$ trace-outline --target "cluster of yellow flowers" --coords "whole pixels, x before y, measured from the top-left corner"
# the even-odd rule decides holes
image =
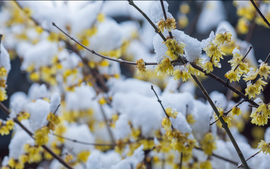
[[[219,33],[216,35],[214,40],[208,42],[210,43],[204,49],[206,53],[206,56],[210,58],[210,61],[207,61],[203,66],[204,72],[205,70],[208,74],[209,73],[213,71],[213,65],[217,67],[220,67],[220,59],[223,59],[223,56],[221,56],[226,54],[223,52],[222,52],[221,48],[220,48],[222,44],[227,43],[229,43],[231,40],[232,34],[228,32],[223,32],[225,33]]]
[[[266,125],[268,123],[268,119],[270,115],[270,106],[264,103],[259,103],[259,107],[257,108],[253,108],[253,110],[250,116],[252,118],[251,123],[261,126],[262,125]]]
[[[217,149],[217,148],[216,144],[215,139],[212,133],[209,132],[205,134],[203,139],[200,143],[203,150],[205,154],[209,155],[213,155],[212,154],[215,149]]]
[[[7,75],[7,71],[2,65],[0,68],[0,101],[3,101],[7,99],[6,90],[6,83]]]
[[[8,135],[10,132],[14,127],[14,121],[10,119],[11,120],[3,121],[0,119],[0,134],[3,135]]]
[[[167,18],[165,22],[162,18],[158,24],[158,31],[163,33],[165,28],[166,29],[167,29],[170,33],[173,28],[173,31],[176,27],[176,23],[174,18]]]

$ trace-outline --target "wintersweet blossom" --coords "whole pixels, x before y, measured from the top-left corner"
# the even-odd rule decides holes
[[[175,109],[174,111],[171,107],[167,107],[169,108],[166,108],[166,112],[168,115],[169,116],[173,118],[176,118],[178,114],[178,113]]]
[[[214,150],[217,149],[217,148],[214,136],[213,137],[212,133],[206,133],[203,139],[200,143],[203,150],[205,154],[210,155],[211,155]]]
[[[165,73],[172,74],[173,72],[173,68],[174,70],[172,63],[171,65],[171,60],[170,62],[169,58],[164,58],[157,66],[155,69],[155,72],[157,72],[157,75],[160,76],[161,76]]]
[[[253,108],[253,110],[250,116],[252,118],[251,123],[261,126],[262,124],[263,126],[267,124],[270,113],[270,111],[267,105],[263,103],[259,103],[260,106],[257,108]]]
[[[241,109],[238,107],[233,107],[231,111],[233,115],[237,115],[237,116],[241,115]]]
[[[259,148],[261,152],[262,151],[264,154],[268,154],[266,153],[270,154],[270,144],[265,142],[266,141],[262,140],[261,141],[258,145],[258,150]]]
[[[147,75],[147,71],[145,65],[145,63],[143,59],[140,59],[136,61],[136,67],[138,70],[137,69],[137,74],[140,76],[146,77]]]
[[[183,56],[184,52],[184,48],[186,47],[186,44],[177,42],[175,39],[172,39],[170,38],[166,40],[165,44],[168,49],[166,53],[170,58],[170,59],[175,60],[178,58],[178,55]]]
[[[170,130],[171,128],[171,122],[169,118],[165,117],[162,119],[162,123],[161,123],[163,128],[166,130]]]
[[[203,50],[205,50],[207,56],[211,58],[213,58],[213,60],[217,60],[219,63],[220,59],[223,59],[222,55],[224,55],[226,54],[222,52],[218,45],[215,44],[211,42],[210,41],[208,46],[207,44],[207,48],[206,46]]]
[[[176,69],[178,70],[174,70],[173,73],[173,78],[178,81],[178,80],[182,79],[184,82],[188,80],[188,79],[192,77],[191,76],[187,71],[183,70]]]
[[[264,62],[260,65],[259,72],[258,74],[262,77],[264,77],[264,79],[268,79],[267,78],[270,73],[270,66],[268,66],[268,63],[264,63]]]
[[[231,70],[229,71],[224,75],[226,79],[227,78],[229,80],[231,81],[229,82],[235,81],[239,82],[239,81],[241,77],[241,76],[238,72],[238,71]]]
[[[232,34],[229,32],[223,32],[225,33],[221,33],[217,34],[214,40],[214,43],[218,45],[231,42],[231,40]]]
[[[209,73],[213,71],[213,66],[212,62],[208,61],[209,62],[205,62],[203,66],[203,70],[207,72],[205,73]]]
[[[208,161],[205,161],[201,163],[200,164],[200,169],[212,169],[212,165],[210,161],[206,160]]]

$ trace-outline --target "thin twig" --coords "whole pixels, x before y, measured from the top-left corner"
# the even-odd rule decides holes
[[[159,98],[156,92],[153,87],[153,85],[151,85],[151,89],[152,89],[157,98],[157,100],[160,104],[164,112],[168,119],[170,118],[168,114],[167,114],[165,109],[163,105],[161,100]],[[174,129],[173,125],[172,124],[171,127],[173,131]]]
[[[71,141],[77,143],[86,145],[101,146],[116,146],[116,144],[108,144],[96,143],[92,143],[80,141],[73,139],[62,136],[54,133],[51,134],[57,137],[63,138],[63,139]]]
[[[115,144],[115,140],[113,136],[113,134],[108,123],[108,121],[105,113],[103,109],[102,105],[100,105],[101,112],[104,119],[104,121],[105,123],[109,134],[112,142]]]
[[[163,0],[160,0],[161,6],[162,6],[162,10],[164,15],[165,20],[167,20],[167,17],[164,5]],[[173,37],[173,36],[171,32],[169,31],[168,30],[171,40]]]
[[[137,65],[136,62],[131,62],[120,59],[116,59],[102,55],[98,53],[91,49],[90,49],[82,44],[78,41],[72,37],[60,28],[53,22],[52,21],[52,25],[56,27],[58,29],[64,34],[68,37],[73,41],[78,44],[85,49],[93,54],[101,57],[105,59],[117,62],[122,63],[133,65]],[[145,62],[145,65],[157,65],[157,63],[153,62],[147,63],[149,62]]]
[[[69,169],[72,169],[72,167],[67,163],[59,156],[56,154],[49,148],[45,145],[41,146],[50,154],[56,159],[63,165]],[[28,134],[34,139],[33,137],[33,133],[26,128],[17,118],[15,118],[13,119],[15,123],[16,123]],[[1,102],[0,103],[0,107],[8,116],[10,113],[7,107]]]
[[[265,63],[267,63],[270,57],[270,52],[264,62]]]
[[[179,166],[180,164],[180,169],[182,169],[182,165],[183,157],[183,152],[181,152],[180,155],[180,162]]]
[[[259,14],[267,25],[270,27],[270,23],[268,21],[262,13],[255,3],[254,0],[250,0],[250,1]]]
[[[262,151],[259,151],[257,152],[251,156],[245,161],[247,161],[254,157]],[[237,167],[239,168],[243,166],[243,164],[241,164]]]

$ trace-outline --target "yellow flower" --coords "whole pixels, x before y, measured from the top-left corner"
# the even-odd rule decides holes
[[[7,99],[6,91],[5,88],[0,87],[0,101],[3,101]]]
[[[205,161],[201,163],[200,164],[200,169],[212,169],[212,165],[210,161]]]
[[[249,99],[253,97],[255,97],[255,96],[260,94],[260,90],[257,86],[256,88],[256,85],[254,85],[250,84],[250,86],[249,84],[245,90],[246,94],[245,92],[245,95],[248,95]]]
[[[270,73],[270,66],[268,66],[268,63],[262,63],[260,66],[259,71],[259,75],[264,77],[266,80],[267,78]]]
[[[145,65],[145,63],[143,59],[140,59],[136,61],[136,68],[138,69],[137,72],[138,75],[143,77],[147,77],[147,71]]]
[[[20,112],[17,117],[19,121],[20,121],[24,120],[29,119],[30,115],[28,112]]]
[[[0,78],[8,77],[7,76],[7,69],[6,71],[5,67],[1,66],[0,69]]]
[[[147,169],[144,163],[145,162],[140,162],[142,163],[137,164],[136,169]]]
[[[203,67],[203,70],[207,72],[205,73],[209,73],[213,71],[213,64],[212,63],[208,61],[208,62],[205,63]]]
[[[57,42],[59,37],[58,36],[56,33],[52,32],[51,32],[47,38],[48,41],[53,42]]]
[[[181,141],[176,138],[173,138],[170,145],[173,149],[179,151],[177,152],[181,152],[185,151],[185,147],[186,148],[184,144],[181,143],[183,142],[179,142]]]
[[[225,55],[218,46],[219,45],[213,44],[215,43],[210,42],[208,46],[205,48],[204,49],[205,51],[207,56],[213,59],[218,61],[219,63],[220,59],[223,59],[222,55]]]
[[[97,21],[100,22],[104,22],[105,18],[104,14],[100,13],[99,13],[97,17]]]
[[[66,154],[68,155],[65,155],[64,161],[66,162],[70,162],[73,158],[74,157],[70,154]]]
[[[173,66],[171,63],[172,62],[168,59],[170,58],[166,58],[164,59],[159,63],[155,69],[155,73],[156,71],[158,76],[162,75],[161,76],[165,73],[172,74],[173,72],[174,67]]]
[[[233,70],[228,71],[225,75],[225,79],[226,77],[229,81],[230,79],[230,84],[233,80],[234,81],[240,82],[239,81],[241,77],[241,75],[235,71]]]
[[[174,30],[176,27],[176,23],[174,18],[167,18],[165,22],[165,26],[168,31],[171,32],[172,28]]]
[[[217,148],[216,145],[216,143],[213,135],[211,134],[213,133],[208,132],[210,133],[206,133],[202,141],[201,142],[201,146],[203,150],[206,153],[204,154],[211,155],[213,151]]]
[[[168,117],[164,117],[162,120],[162,124],[161,122],[163,128],[166,130],[170,130],[171,128],[171,122],[169,118]]]
[[[263,125],[267,124],[270,113],[270,110],[269,110],[267,105],[263,103],[259,103],[260,106],[256,109],[253,109],[253,110],[250,116],[252,118],[251,123],[261,126],[261,125],[265,126]]]
[[[264,154],[268,154],[266,153],[270,154],[270,144],[265,142],[266,141],[262,140],[261,141],[258,145],[258,150],[259,148],[261,152],[262,151]]]
[[[214,42],[216,45],[220,45],[220,44],[232,42],[231,41],[232,34],[228,32],[224,32],[226,33],[220,33],[216,35]]]
[[[55,125],[56,127],[60,122],[60,118],[58,117],[59,116],[52,113],[49,113],[47,117],[47,121],[49,121],[49,129],[54,130],[55,129]]]
[[[248,32],[249,28],[249,24],[248,20],[244,18],[240,18],[238,21],[237,28],[239,32],[239,33],[244,34],[246,34]]]
[[[188,114],[186,119],[189,124],[193,124],[197,121],[195,121],[192,114]]]
[[[166,112],[168,115],[169,116],[173,118],[176,118],[178,114],[178,112],[174,110],[170,107],[168,107],[167,109],[166,107]]]
[[[164,54],[166,54],[171,58],[169,59],[176,60],[178,58],[178,54],[179,55],[183,56],[185,46],[187,46],[183,43],[179,44],[175,39],[167,39],[165,43],[165,44],[168,49],[166,53]]]
[[[0,126],[0,134],[3,135],[8,135],[10,132],[7,126],[3,125],[4,126]]]
[[[35,139],[35,144],[37,145],[41,145],[39,146],[47,144],[49,140],[49,135],[48,137],[49,132],[49,128],[46,126],[44,127],[42,127],[42,128],[35,131],[33,138]]]
[[[188,79],[192,77],[191,76],[187,71],[176,69],[178,70],[173,71],[173,76],[175,77],[172,77],[176,80],[179,80],[181,77],[184,82],[188,80]]]
[[[33,12],[29,7],[25,7],[23,10],[23,11],[26,15],[27,17],[31,17],[33,13]]]
[[[90,151],[84,150],[85,151],[81,151],[81,152],[77,154],[77,158],[79,162],[85,162],[83,163],[87,162],[87,160],[90,154]]]
[[[262,78],[260,78],[255,82],[255,86],[260,90],[263,90],[263,86],[267,85],[268,83],[262,80]]]
[[[6,124],[6,127],[10,130],[14,129],[14,125],[15,125],[13,120],[7,120],[5,126]]]
[[[105,98],[103,97],[98,100],[98,101],[100,105],[103,105],[107,103]]]
[[[236,107],[233,107],[231,112],[232,112],[233,115],[235,115],[239,116],[241,113],[241,112],[240,108]]]
[[[117,142],[116,140],[115,152],[120,153],[118,154],[122,154],[123,151],[125,146],[125,142],[122,140],[118,140]]]
[[[188,4],[187,3],[183,3],[180,7],[179,10],[182,12],[180,13],[187,14],[190,10],[190,8]]]
[[[238,69],[239,70],[238,72],[240,73],[243,74],[243,73],[248,73],[249,72],[249,66],[248,66],[248,63],[244,63],[244,62],[240,61]],[[240,69],[240,70],[239,69]]]
[[[165,24],[166,24],[164,20],[162,18],[158,24],[158,32],[162,32],[163,33],[164,32]]]

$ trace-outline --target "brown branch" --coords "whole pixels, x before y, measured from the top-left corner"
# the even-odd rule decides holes
[[[57,137],[62,138],[63,138],[63,139],[71,141],[77,143],[86,145],[101,146],[116,146],[116,144],[106,144],[96,143],[92,143],[80,141],[73,139],[62,136],[54,133],[51,134]]]
[[[254,0],[250,0],[250,1],[259,14],[267,25],[270,27],[270,23],[268,21],[262,13],[255,3]]]
[[[168,119],[170,118],[168,114],[167,114],[165,109],[163,105],[161,100],[159,98],[156,92],[153,87],[153,85],[151,85],[151,89],[152,89],[154,93],[157,98],[157,100],[160,104],[164,112]],[[174,130],[174,128],[172,124],[171,125],[172,130]]]
[[[261,150],[257,152],[251,156],[245,161],[247,161],[254,157],[261,152]],[[237,167],[239,168],[243,166],[243,164],[241,164]]]
[[[93,50],[92,50],[85,46],[75,39],[68,34],[60,28],[53,22],[52,25],[54,26],[58,29],[64,34],[68,37],[73,41],[78,44],[85,49],[93,54],[98,56],[104,59],[105,59],[121,63],[133,65],[138,65],[134,62],[131,62],[120,59],[116,59],[102,55],[98,53]],[[158,64],[154,62],[150,63],[147,63],[146,61],[145,65],[156,65]]]
[[[45,145],[41,146],[50,154],[56,159],[63,165],[69,169],[72,169],[72,167],[67,163],[59,156],[56,154],[49,148]],[[17,118],[15,118],[13,119],[15,123],[16,123],[28,134],[34,139],[33,137],[33,133],[26,128]],[[0,103],[0,110],[1,108],[4,112],[4,114],[5,112],[8,116],[10,113],[7,107],[1,102]]]

